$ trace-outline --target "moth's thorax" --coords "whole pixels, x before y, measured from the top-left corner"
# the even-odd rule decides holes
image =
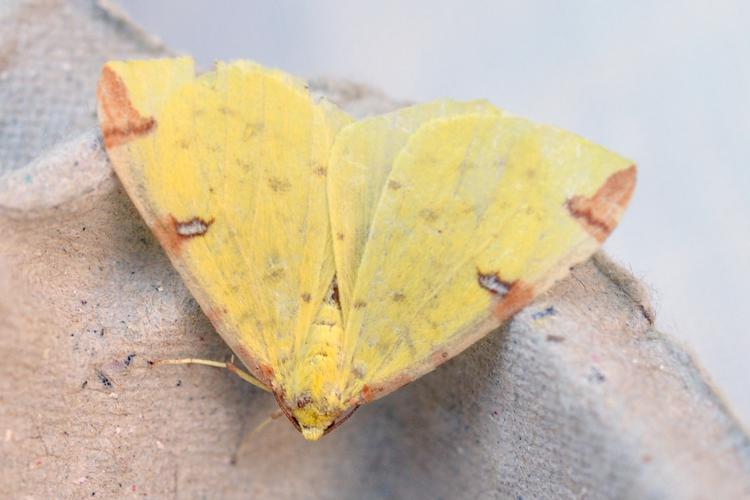
[[[350,395],[344,394],[347,380],[341,380],[342,343],[341,312],[335,302],[325,301],[320,307],[310,328],[296,347],[294,355],[279,374],[280,404],[284,406],[287,414],[299,427],[305,438],[315,440],[322,436],[349,408]]]

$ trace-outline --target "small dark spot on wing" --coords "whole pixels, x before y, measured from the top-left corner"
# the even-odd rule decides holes
[[[493,273],[484,273],[477,269],[477,279],[480,286],[493,294],[502,298],[506,295],[512,287],[513,283],[502,280],[497,272]]]
[[[339,294],[339,290],[335,274],[330,285],[328,291],[326,295],[325,302],[330,305],[334,305],[337,309],[341,309]]]
[[[264,125],[259,123],[247,123],[243,131],[243,138],[244,142],[249,140],[256,135],[262,132],[264,128]]]
[[[281,279],[284,274],[284,270],[281,268],[274,268],[272,269],[271,269],[266,273],[264,277],[267,281],[274,282],[275,282]]]
[[[352,368],[351,371],[355,378],[360,379],[364,378],[364,372],[365,374],[363,367],[355,364]]]
[[[288,181],[274,177],[270,177],[268,181],[269,187],[275,192],[284,193],[289,191],[291,185]]]
[[[182,222],[173,218],[174,227],[177,235],[183,238],[191,238],[204,235],[213,223],[215,218],[212,218],[207,221],[199,217],[193,217],[192,219]]]
[[[422,217],[425,221],[430,222],[434,222],[438,220],[438,213],[430,209],[424,209],[419,212],[420,217]]]
[[[313,324],[319,326],[323,326],[331,328],[335,326],[338,324],[334,321],[324,320],[318,320],[313,323]]]

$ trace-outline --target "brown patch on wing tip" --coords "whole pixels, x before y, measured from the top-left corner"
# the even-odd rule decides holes
[[[207,221],[198,217],[195,217],[185,222],[177,221],[171,214],[164,218],[157,219],[151,228],[164,249],[169,253],[175,255],[179,255],[182,247],[186,240],[203,235],[207,232],[209,227],[214,223],[214,217]]]
[[[100,124],[104,141],[106,148],[110,148],[124,144],[136,138],[147,134],[153,130],[156,125],[154,117],[144,117],[134,108],[129,98],[127,88],[121,78],[108,66],[104,65],[97,89],[97,96],[100,108]]]
[[[565,205],[570,214],[581,223],[585,230],[599,242],[603,242],[615,227],[623,211],[631,198],[636,183],[636,168],[634,164],[629,167],[619,171],[610,176],[592,197],[574,196],[568,199]]]
[[[534,297],[534,290],[532,286],[517,279],[510,287],[506,295],[497,302],[493,308],[493,314],[501,323],[504,322],[521,309],[530,303]]]

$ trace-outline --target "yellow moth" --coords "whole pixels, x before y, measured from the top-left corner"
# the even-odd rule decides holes
[[[356,407],[380,397],[426,373],[486,335],[567,274],[571,266],[590,257],[616,225],[635,187],[635,168],[630,161],[568,132],[512,116],[483,101],[463,103],[442,100],[356,121],[326,101],[312,98],[304,84],[289,75],[248,62],[218,63],[214,71],[197,76],[190,58],[107,63],[98,86],[98,113],[107,152],[123,185],[213,325],[247,368],[246,379],[273,393],[285,414],[307,439],[315,440],[345,420]]]

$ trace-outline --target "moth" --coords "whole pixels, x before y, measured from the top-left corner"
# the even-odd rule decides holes
[[[635,187],[636,169],[632,162],[566,131],[517,118],[484,101],[461,102],[439,100],[356,121],[328,101],[312,97],[304,83],[287,74],[244,61],[217,63],[215,70],[197,76],[191,58],[110,62],[104,66],[97,91],[99,120],[106,151],[126,191],[210,321],[248,371],[227,365],[247,380],[272,393],[285,414],[306,439],[316,440],[341,423],[358,407],[383,396],[430,371],[491,332],[596,251],[617,224]]]

